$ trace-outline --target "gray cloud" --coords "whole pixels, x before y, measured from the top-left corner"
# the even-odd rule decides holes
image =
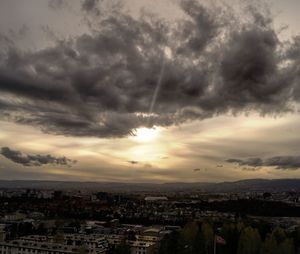
[[[265,165],[270,166],[274,166],[278,168],[279,169],[296,169],[300,168],[300,156],[277,156],[275,157],[269,158],[264,161]]]
[[[24,166],[40,166],[49,164],[53,165],[66,166],[70,167],[72,165],[76,163],[76,161],[75,160],[71,160],[65,157],[55,157],[51,155],[38,155],[40,154],[35,155],[25,154],[19,151],[13,150],[7,147],[2,147],[0,151],[0,154],[4,156],[6,158],[16,163],[21,164]]]
[[[101,14],[100,13],[98,6],[99,0],[83,0],[82,5],[82,10],[85,10],[83,11],[90,13],[88,12],[93,12],[97,15]]]
[[[243,171],[247,171],[252,172],[257,171],[261,168],[255,167],[243,167],[242,169]]]
[[[258,167],[263,166],[263,160],[260,158],[249,158],[245,160],[237,159],[228,159],[227,162],[232,163],[236,163],[240,165],[246,165],[254,167]]]
[[[126,161],[129,163],[133,165],[139,164],[139,162],[137,161],[132,160],[130,161]]]
[[[201,168],[196,168],[192,170],[195,172],[201,172],[199,171],[203,172],[206,172],[207,170],[207,168],[199,169]]]
[[[231,159],[225,160],[230,163],[235,163],[239,165],[240,166],[249,166],[249,167],[242,167],[248,170],[254,170],[253,168],[262,167],[262,166],[267,167],[274,167],[277,169],[281,169],[285,170],[286,169],[295,170],[300,168],[300,156],[274,156],[276,157],[265,158],[267,159],[255,158],[251,158],[243,160],[241,159]],[[249,168],[250,167],[253,167],[251,168],[253,169]]]
[[[49,8],[50,8],[54,10],[60,9],[60,8],[64,7],[65,3],[65,0],[49,0],[48,3]]]
[[[131,17],[120,10],[111,14],[107,13],[97,20],[93,33],[81,35],[68,40],[60,40],[53,46],[33,52],[25,52],[11,45],[2,55],[0,63],[0,109],[6,120],[39,127],[45,132],[70,136],[89,136],[111,138],[132,135],[137,127],[168,126],[198,119],[203,119],[230,113],[244,113],[253,110],[263,114],[273,114],[293,110],[292,105],[299,102],[300,95],[299,80],[299,60],[296,56],[300,51],[299,39],[295,39],[283,47],[273,27],[271,16],[254,8],[249,8],[250,21],[232,20],[229,11],[220,12],[200,5],[197,1],[187,0],[180,2],[180,7],[187,17],[171,24],[154,16]],[[97,5],[98,1],[82,1],[82,9],[88,13]],[[162,82],[151,115],[149,109],[159,79]],[[62,1],[50,1],[57,4]]]
[[[138,161],[132,160],[128,161],[126,161],[132,165],[143,165],[144,168],[151,168],[154,166],[150,163],[142,163]]]

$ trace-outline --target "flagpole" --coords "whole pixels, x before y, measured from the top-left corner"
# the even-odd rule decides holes
[[[216,254],[216,235],[214,235],[214,254]]]

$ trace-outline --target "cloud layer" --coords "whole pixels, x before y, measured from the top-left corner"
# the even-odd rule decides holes
[[[246,10],[247,19],[232,18],[233,12],[226,9],[218,10],[206,7],[193,0],[180,1],[180,8],[185,14],[185,18],[171,24],[154,16],[133,17],[120,10],[99,17],[92,10],[99,7],[100,1],[84,1],[82,7],[85,14],[98,17],[92,27],[92,31],[73,38],[57,41],[55,45],[36,51],[24,51],[10,44],[0,57],[0,119],[39,127],[45,132],[69,136],[120,137],[134,134],[136,127],[168,126],[198,119],[203,119],[222,114],[256,111],[262,114],[273,114],[294,110],[293,106],[299,102],[299,91],[300,38],[287,42],[280,41],[272,23],[272,17],[252,6]],[[62,1],[52,1],[52,7],[59,5]]]
[[[55,157],[51,155],[42,155],[36,154],[38,155],[23,154],[22,152],[10,149],[9,147],[2,147],[0,151],[0,154],[7,158],[8,159],[16,163],[21,164],[24,166],[41,166],[49,164],[52,165],[65,166],[69,167],[76,163],[76,161],[68,159],[69,158],[63,157]]]
[[[249,168],[245,167],[246,170],[250,170],[254,168],[261,167],[274,167],[277,169],[281,169],[285,170],[289,169],[291,170],[295,170],[300,168],[300,156],[275,156],[266,159],[256,158],[251,158],[243,160],[239,159],[228,159],[227,162],[231,163],[235,163],[239,165],[240,166],[248,166],[252,168]]]

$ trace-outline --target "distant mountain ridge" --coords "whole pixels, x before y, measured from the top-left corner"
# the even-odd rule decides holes
[[[202,182],[188,183],[181,182],[173,183],[131,183],[109,182],[87,182],[65,181],[23,180],[0,180],[0,189],[21,189],[25,188],[32,189],[45,189],[68,190],[72,190],[76,189],[81,190],[104,191],[109,192],[135,192],[139,191],[154,192],[190,191],[213,192],[233,192],[268,191],[272,192],[295,191],[300,191],[300,178],[298,179],[276,179],[272,180],[264,179],[252,179],[229,182],[213,183]]]

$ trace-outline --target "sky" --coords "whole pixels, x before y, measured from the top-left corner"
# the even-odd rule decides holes
[[[299,111],[300,89],[300,2],[296,0],[251,1],[237,0],[210,1],[206,0],[48,0],[1,0],[0,5],[0,179],[137,182],[216,182],[255,178],[300,178],[300,118]]]

